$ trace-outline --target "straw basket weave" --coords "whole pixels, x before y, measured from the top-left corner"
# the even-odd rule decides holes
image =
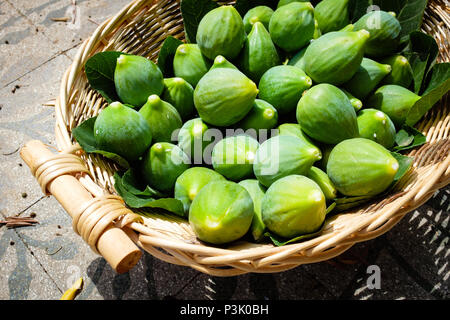
[[[32,142],[21,151],[23,155],[45,192],[54,195],[73,218],[74,228],[93,249],[101,254],[113,265],[118,258],[112,257],[122,250],[133,253],[124,255],[131,257],[124,265],[114,267],[119,272],[125,272],[139,260],[140,250],[131,249],[135,244],[156,257],[169,263],[191,267],[202,272],[216,276],[231,276],[251,272],[268,273],[285,271],[300,265],[322,261],[335,257],[350,248],[353,244],[375,238],[391,229],[409,212],[425,203],[434,192],[450,182],[449,156],[450,142],[449,136],[450,122],[448,95],[443,98],[415,127],[427,136],[427,144],[409,153],[414,159],[413,170],[403,178],[396,191],[386,198],[353,211],[342,213],[327,220],[323,232],[313,239],[278,247],[268,243],[260,244],[239,242],[227,247],[212,247],[198,241],[186,220],[163,214],[148,214],[143,217],[132,212],[115,193],[113,175],[118,168],[111,162],[97,155],[86,155],[74,141],[71,132],[81,122],[99,113],[108,104],[101,96],[89,87],[83,68],[86,61],[97,52],[113,50],[126,52],[147,57],[155,61],[162,43],[168,35],[184,40],[184,32],[179,0],[135,0],[97,28],[93,35],[83,43],[70,67],[63,76],[60,92],[56,105],[56,139],[60,153],[56,155],[48,153],[36,142]],[[448,62],[450,58],[448,46],[450,19],[449,10],[444,1],[429,1],[425,14],[422,30],[436,38],[440,49],[439,62]],[[111,229],[122,231],[121,237],[111,234]],[[134,244],[124,244],[131,239]]]

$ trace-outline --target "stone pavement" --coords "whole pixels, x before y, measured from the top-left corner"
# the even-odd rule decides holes
[[[85,281],[85,287],[77,299],[341,299],[449,299],[449,208],[450,186],[438,192],[425,205],[409,214],[389,232],[377,239],[356,245],[339,258],[326,262],[302,266],[280,274],[253,274],[227,278],[211,277],[188,268],[171,265],[145,254],[137,266],[127,274],[118,275],[72,231],[71,220],[54,198],[44,197],[27,167],[20,158],[18,150],[28,140],[35,138],[54,146],[54,110],[44,104],[57,96],[62,74],[71,63],[81,41],[90,35],[99,23],[118,11],[129,0],[0,0],[0,219],[14,215],[36,215],[39,225],[14,229],[0,228],[0,299],[59,299],[63,292],[81,275]],[[375,265],[380,275],[379,288],[371,288],[371,265]],[[58,20],[76,11],[76,22]]]

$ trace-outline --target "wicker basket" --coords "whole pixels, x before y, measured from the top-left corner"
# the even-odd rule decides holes
[[[277,247],[267,243],[261,244],[238,242],[229,247],[221,248],[205,245],[197,240],[187,221],[169,215],[153,214],[143,217],[126,208],[121,198],[115,195],[113,175],[118,168],[111,162],[97,155],[85,155],[75,142],[70,131],[84,120],[95,115],[108,104],[101,96],[89,87],[83,67],[88,58],[100,51],[115,50],[145,56],[155,61],[162,43],[168,35],[184,40],[184,32],[179,0],[134,0],[115,16],[106,21],[83,43],[70,67],[63,76],[60,92],[56,105],[56,137],[60,154],[53,154],[41,143],[32,140],[20,152],[38,180],[44,192],[53,195],[73,218],[74,228],[92,248],[103,256],[117,272],[124,272],[135,266],[141,255],[140,247],[154,256],[169,263],[191,267],[199,271],[216,276],[231,276],[251,272],[268,273],[284,271],[303,264],[322,261],[335,257],[350,248],[353,244],[375,238],[388,231],[409,212],[426,202],[434,192],[450,182],[449,155],[450,142],[449,135],[450,122],[449,107],[446,97],[426,115],[415,127],[426,135],[428,142],[419,149],[409,152],[415,161],[412,172],[403,178],[397,191],[381,201],[370,203],[362,208],[334,216],[326,222],[323,232],[318,236],[309,240]],[[423,31],[434,36],[440,47],[439,62],[449,61],[448,41],[450,21],[449,12],[443,1],[430,1],[424,17]]]

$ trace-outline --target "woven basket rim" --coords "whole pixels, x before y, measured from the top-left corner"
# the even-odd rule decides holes
[[[169,263],[188,266],[205,273],[218,276],[229,276],[251,272],[278,272],[290,269],[302,264],[327,260],[341,254],[356,243],[373,239],[388,231],[408,213],[426,202],[436,190],[450,183],[450,164],[448,131],[450,126],[449,116],[444,117],[449,104],[445,101],[443,105],[444,120],[439,119],[440,129],[434,131],[440,113],[423,124],[420,129],[427,134],[427,144],[418,150],[413,151],[413,155],[431,153],[430,149],[447,150],[446,154],[430,165],[420,168],[421,162],[415,165],[419,181],[408,188],[409,181],[405,181],[406,189],[397,193],[391,202],[375,204],[371,212],[350,211],[340,214],[328,221],[323,234],[310,240],[278,247],[269,244],[237,243],[227,248],[212,247],[199,242],[191,236],[179,237],[175,235],[185,232],[189,225],[179,219],[156,214],[144,219],[144,223],[135,221],[126,226],[135,232],[129,235],[135,243],[154,256]],[[77,53],[72,64],[63,75],[59,95],[56,102],[56,121],[55,132],[58,148],[62,150],[72,148],[74,144],[71,131],[80,119],[73,119],[72,110],[83,104],[82,99],[91,99],[93,92],[79,98],[80,91],[86,90],[87,82],[84,76],[83,67],[88,58],[98,51],[105,51],[112,46],[108,36],[114,41],[114,36],[123,31],[123,26],[133,25],[133,21],[141,18],[149,10],[158,10],[166,4],[175,5],[180,1],[170,1],[133,0],[114,16],[108,19],[97,28],[89,38],[84,41]],[[95,157],[83,158],[93,177],[85,176],[82,182],[86,189],[96,197],[113,192],[106,182],[109,170],[115,170],[110,165],[106,165]],[[440,17],[447,33],[450,25],[448,14],[432,1],[427,6]],[[98,111],[105,105],[97,98],[93,109]],[[341,228],[346,219],[352,219],[352,228]],[[450,54],[440,47],[441,53],[448,59]],[[334,232],[327,233],[327,229]]]

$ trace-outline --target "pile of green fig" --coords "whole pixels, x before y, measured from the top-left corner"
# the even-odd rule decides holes
[[[107,155],[111,153],[124,160],[135,176],[116,174],[117,189],[131,207],[138,202],[141,206],[171,210],[187,219],[199,240],[218,245],[242,239],[249,241],[263,241],[268,238],[287,240],[315,235],[323,227],[326,216],[338,203],[351,203],[352,199],[370,199],[385,194],[406,171],[411,163],[400,153],[401,147],[410,146],[402,137],[419,139],[421,134],[408,125],[408,113],[422,97],[414,91],[413,71],[408,59],[402,55],[401,26],[394,13],[380,10],[368,12],[355,21],[349,19],[349,0],[326,0],[315,2],[281,0],[273,6],[253,6],[243,14],[231,5],[216,6],[203,15],[190,42],[174,41],[168,71],[145,57],[123,53],[115,54],[113,78],[116,96],[92,121],[92,144]],[[139,181],[139,187],[131,188],[132,181]]]

